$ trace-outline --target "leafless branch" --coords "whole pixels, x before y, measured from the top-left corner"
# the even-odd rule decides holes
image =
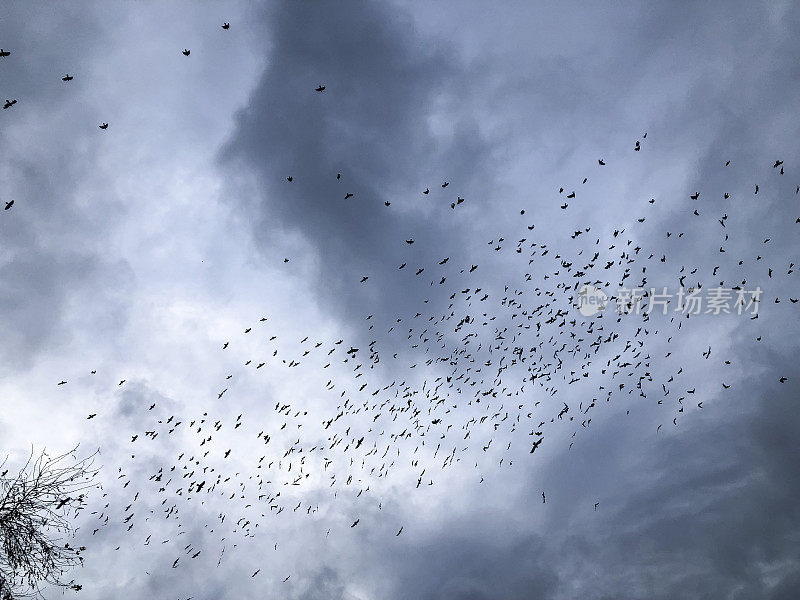
[[[76,456],[77,447],[66,453],[52,457],[44,451],[37,455],[32,450],[26,462],[14,476],[6,477],[7,471],[3,469],[7,459],[0,466],[0,532],[0,600],[41,597],[41,586],[49,585],[80,590],[81,586],[72,581],[65,581],[68,572],[83,562],[84,547],[76,547],[69,543],[74,537],[73,521],[85,505],[87,492],[97,486],[95,479],[99,471],[94,462],[97,453],[79,460]]]

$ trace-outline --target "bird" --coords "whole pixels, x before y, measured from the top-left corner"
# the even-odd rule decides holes
[[[443,188],[447,187],[449,184],[450,183],[446,181],[440,186]]]
[[[190,54],[190,50],[186,49],[185,48],[182,52],[183,55],[185,56],[189,56]]]
[[[602,159],[598,159],[598,162],[600,166],[605,166],[606,163]]]
[[[403,530],[403,526],[401,526],[401,527],[398,532],[397,531],[396,537],[400,535],[401,534]]]
[[[96,413],[92,414],[89,414],[87,418],[87,420],[90,420],[96,417]]]
[[[68,82],[73,80],[73,77],[68,74],[65,75],[65,76],[61,78],[63,82]]]
[[[56,385],[64,385],[68,382],[64,380],[63,380],[61,381]]]
[[[14,200],[11,200],[5,203],[5,205],[4,210],[8,210],[11,209],[14,204]]]
[[[422,193],[425,194],[427,194],[425,195],[429,194],[430,191],[427,187],[426,190]]]
[[[347,193],[345,197],[343,198],[346,200],[354,196],[354,194],[352,193]]]
[[[546,497],[544,492],[542,492],[543,503],[546,503]]]
[[[99,127],[100,129],[105,130],[109,127],[108,123],[102,123]]]
[[[412,239],[407,239],[406,241],[407,245],[408,243],[409,245],[414,243],[414,240]]]
[[[784,383],[789,379],[786,377],[781,377],[779,380],[780,383]]]
[[[315,87],[315,91],[319,92],[323,92],[326,88],[327,87],[323,85],[319,85],[316,89]]]
[[[351,526],[352,529],[354,527],[359,523],[360,519],[356,519]]]
[[[360,281],[362,283],[368,280],[369,277],[367,276],[363,276]]]
[[[599,507],[599,502],[595,502],[597,503],[594,503],[594,508],[596,512],[598,505]]]
[[[222,29],[227,30],[230,28],[230,24],[228,22],[224,22],[221,26]]]
[[[6,99],[3,109],[7,109],[11,107],[18,102],[17,101],[16,99],[12,100]]]
[[[5,51],[4,49],[0,48],[0,57],[6,57],[10,55],[12,53],[9,51]]]

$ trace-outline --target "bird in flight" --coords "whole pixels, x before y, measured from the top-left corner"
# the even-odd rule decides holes
[[[190,50],[186,49],[184,49],[182,53],[185,56],[189,56],[190,54]]]
[[[103,124],[99,125],[99,128],[105,130],[108,128],[108,123],[101,123]]]
[[[315,87],[315,91],[319,92],[323,92],[326,88],[327,87],[323,85],[319,85],[316,89]]]
[[[10,55],[10,51],[6,51],[1,48],[0,49],[0,57],[6,57]]]
[[[71,76],[68,74],[65,75],[65,76],[61,78],[63,82],[68,82],[73,80],[73,76]]]
[[[5,210],[10,210],[14,203],[14,199],[10,201],[6,202],[4,209]]]
[[[17,101],[16,99],[12,100],[6,99],[6,101],[3,107],[5,109],[7,109],[17,103]]]
[[[222,29],[227,30],[231,27],[230,26],[229,22],[224,22],[221,27]]]

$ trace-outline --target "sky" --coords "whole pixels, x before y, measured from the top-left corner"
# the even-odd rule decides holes
[[[0,202],[15,204],[0,214],[0,449],[13,466],[33,450],[99,452],[101,486],[75,521],[87,561],[74,575],[85,599],[154,594],[164,598],[527,599],[796,598],[800,589],[798,351],[798,155],[800,75],[799,7],[789,0],[765,3],[389,2],[156,3],[152,2],[5,3],[0,18],[0,99],[18,100],[0,113]],[[614,309],[622,285],[675,292],[681,287],[762,289],[758,314],[680,314],[617,315]],[[575,305],[583,283],[602,289],[610,306],[588,318]]]

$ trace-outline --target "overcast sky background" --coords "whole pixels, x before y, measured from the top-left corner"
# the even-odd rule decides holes
[[[81,597],[244,598],[451,599],[796,598],[800,592],[800,495],[797,343],[800,288],[789,264],[797,260],[800,207],[797,141],[800,130],[800,9],[794,2],[681,3],[448,2],[388,3],[7,3],[0,7],[0,46],[13,54],[0,60],[0,98],[19,101],[0,115],[0,200],[16,202],[0,215],[0,442],[15,462],[34,448],[100,450],[105,494],[92,499],[91,511],[112,504],[112,523],[92,537],[93,517],[82,515],[80,536],[89,546]],[[524,438],[499,466],[508,437],[498,433],[491,453],[482,452],[477,439],[454,468],[429,470],[437,485],[415,488],[419,469],[399,465],[390,480],[363,480],[372,493],[330,495],[324,476],[288,496],[284,514],[268,514],[252,537],[208,533],[218,513],[249,514],[240,499],[185,503],[180,532],[157,516],[162,500],[147,479],[186,448],[180,435],[130,443],[161,418],[222,419],[227,425],[216,450],[231,448],[239,480],[254,475],[254,435],[263,429],[283,441],[275,403],[327,415],[338,400],[323,389],[328,379],[353,377],[347,364],[245,369],[244,361],[270,358],[276,334],[282,357],[299,356],[302,338],[365,348],[376,339],[383,364],[372,375],[377,385],[449,374],[435,365],[424,374],[407,368],[426,359],[387,331],[397,318],[443,313],[451,300],[437,283],[485,289],[492,297],[480,310],[500,314],[505,284],[535,306],[534,287],[556,291],[558,261],[539,263],[534,281],[526,282],[527,256],[513,253],[523,236],[571,260],[628,240],[644,249],[629,282],[641,282],[641,264],[648,264],[648,285],[678,287],[679,269],[698,269],[688,284],[762,286],[764,295],[758,321],[736,315],[704,317],[678,331],[664,320],[653,325],[645,345],[658,383],[683,366],[681,386],[697,389],[674,427],[675,405],[626,396],[598,408],[590,428],[556,427],[533,457]],[[609,377],[548,396],[531,384],[524,402],[544,401],[548,421],[564,402],[587,404]],[[141,492],[133,531],[121,522],[133,491]],[[724,243],[726,260],[742,267],[713,274]],[[453,426],[458,429],[476,408],[461,405]],[[566,211],[558,188],[578,192]],[[205,552],[194,561],[183,550],[189,543]],[[173,541],[143,545],[150,532]],[[242,436],[228,431],[243,413]],[[641,323],[618,328],[625,340]],[[472,279],[458,270],[479,264]],[[783,159],[784,176],[771,166]]]

